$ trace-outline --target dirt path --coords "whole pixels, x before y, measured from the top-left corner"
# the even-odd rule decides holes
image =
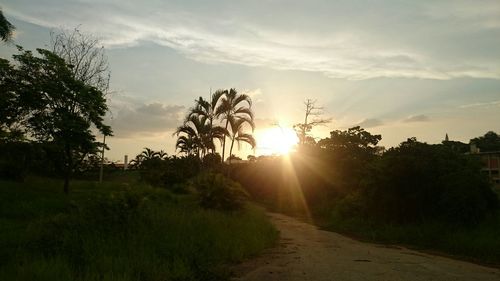
[[[261,257],[246,262],[236,268],[236,280],[260,281],[279,280],[380,280],[388,281],[395,280],[436,280],[440,281],[449,280],[500,280],[500,270],[465,262],[404,249],[390,248],[384,246],[360,242],[335,233],[319,230],[314,226],[280,214],[270,214],[271,219],[281,233],[281,239],[278,247],[270,250]]]

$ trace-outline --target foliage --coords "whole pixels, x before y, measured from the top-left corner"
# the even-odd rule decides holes
[[[247,193],[242,188],[239,184],[225,177],[221,174],[208,173],[204,173],[192,180],[192,185],[198,192],[200,205],[205,208],[229,211],[239,210],[243,207],[245,198],[247,197]]]
[[[0,9],[0,38],[1,40],[6,42],[10,40],[11,40],[15,28],[5,17],[1,8]]]
[[[216,153],[216,147],[215,140],[220,140],[222,147],[222,160],[224,160],[226,145],[226,137],[230,137],[231,141],[231,152],[235,141],[239,144],[241,142],[245,142],[254,145],[255,141],[250,134],[243,133],[243,124],[249,124],[254,130],[253,114],[251,107],[251,98],[247,95],[237,93],[236,89],[229,90],[218,90],[211,96],[210,100],[206,100],[200,97],[195,101],[195,106],[190,109],[183,124],[179,126],[174,134],[177,136],[176,147],[180,152],[189,155],[195,155],[202,159],[209,153]],[[221,127],[220,123],[225,121],[225,125]],[[227,129],[233,129],[231,132]],[[244,106],[245,102],[248,106]]]
[[[205,116],[191,115],[188,116],[183,125],[177,128],[176,132],[174,134],[178,136],[178,139],[176,143],[176,147],[188,155],[194,154],[202,158],[210,151],[215,152],[215,145],[214,140],[217,139],[222,140],[226,134],[226,130],[219,126],[212,126],[208,119]]]
[[[469,143],[474,144],[481,150],[479,151],[483,152],[500,151],[500,135],[492,131],[489,131],[483,136],[471,139]]]
[[[222,163],[222,159],[219,153],[210,153],[206,155],[205,156],[202,161],[204,167],[208,169],[216,169]]]
[[[458,153],[442,145],[430,145],[410,139],[395,148],[389,149],[375,164],[366,183],[367,208],[367,214],[386,220],[405,223],[439,219],[446,221],[460,223],[478,223],[488,213],[498,207],[498,198],[493,192],[487,180],[480,172],[480,164],[469,157]]]
[[[21,106],[19,106],[19,96],[17,92],[18,86],[17,87],[16,68],[7,60],[0,58],[0,141],[4,142],[15,141],[20,141],[24,140],[25,131],[21,124],[27,114],[27,110]]]
[[[356,126],[344,131],[337,130],[330,132],[330,137],[319,141],[317,146],[321,151],[316,151],[316,155],[328,163],[335,163],[335,169],[331,172],[336,173],[337,183],[348,189],[358,188],[361,183],[360,180],[367,176],[367,167],[371,161],[378,157],[383,148],[376,146],[381,139],[381,135],[374,135],[360,127]]]
[[[201,160],[195,155],[179,157],[175,156],[168,156],[164,151],[155,151],[146,147],[141,153],[136,156],[134,160],[131,161],[131,168],[139,169],[141,181],[145,182],[154,186],[171,188],[177,188],[178,191],[182,190],[179,185],[198,174],[201,167]]]
[[[253,112],[251,108],[252,106],[252,102],[251,97],[245,94],[239,94],[236,89],[232,88],[225,91],[220,104],[216,110],[216,115],[221,118],[221,121],[225,121],[225,127],[226,131],[228,130],[231,120],[242,119],[251,126],[253,131],[254,125],[253,121],[254,117]],[[224,136],[222,147],[222,160],[224,161],[225,156],[226,140],[226,136]]]
[[[33,55],[31,51],[26,51],[19,47],[20,54],[12,56],[17,63],[16,68],[11,68],[12,78],[2,82],[7,84],[9,90],[7,100],[22,109],[23,117],[17,117],[33,138],[41,142],[49,142],[55,145],[59,146],[63,161],[62,169],[65,177],[64,191],[68,193],[69,181],[71,175],[86,155],[96,151],[99,146],[92,131],[93,126],[105,135],[111,135],[111,128],[103,123],[103,117],[107,110],[106,101],[101,91],[76,79],[71,71],[72,66],[67,64],[63,59],[51,52],[43,49],[37,49],[39,57]],[[11,120],[2,126],[8,126],[12,124]]]
[[[244,125],[249,124],[253,132],[255,125],[253,120],[242,117],[229,117],[230,130],[228,135],[231,141],[231,144],[229,154],[231,156],[233,156],[232,152],[233,150],[234,143],[237,142],[239,148],[242,143],[246,143],[250,145],[253,150],[256,145],[256,141],[252,135],[244,132]],[[231,157],[229,157],[228,160],[231,161]]]
[[[52,191],[60,184],[43,178],[43,181],[22,183],[0,182],[0,280],[199,280],[223,280],[229,277],[223,265],[255,254],[274,243],[278,235],[261,210],[252,208],[233,213],[214,212],[197,207],[195,199],[189,196],[174,196],[164,190],[138,186],[126,189],[123,185],[108,183],[98,186],[88,182],[74,182],[75,191],[67,197]]]

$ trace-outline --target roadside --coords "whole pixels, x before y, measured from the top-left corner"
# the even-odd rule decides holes
[[[269,250],[263,255],[255,259],[249,260],[236,267],[234,271],[237,280],[351,280],[435,280],[439,281],[450,280],[500,280],[500,270],[444,257],[432,255],[411,250],[360,242],[336,233],[320,230],[314,226],[284,215],[271,213],[270,218],[282,235],[278,247]]]

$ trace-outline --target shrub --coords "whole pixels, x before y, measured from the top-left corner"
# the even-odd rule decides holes
[[[221,174],[206,173],[200,175],[192,181],[192,185],[198,192],[200,205],[205,208],[231,211],[241,209],[243,206],[244,200],[248,195],[239,184],[230,179],[226,178]]]

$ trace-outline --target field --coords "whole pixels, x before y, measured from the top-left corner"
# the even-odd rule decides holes
[[[68,196],[62,193],[60,181],[44,179],[29,179],[24,183],[0,181],[0,280],[219,280],[228,278],[227,265],[258,253],[265,248],[272,246],[278,236],[276,231],[259,208],[249,205],[241,212],[221,212],[199,208],[194,195],[174,195],[163,189],[157,189],[136,183],[129,183],[118,180],[100,185],[89,181],[75,181]]]

